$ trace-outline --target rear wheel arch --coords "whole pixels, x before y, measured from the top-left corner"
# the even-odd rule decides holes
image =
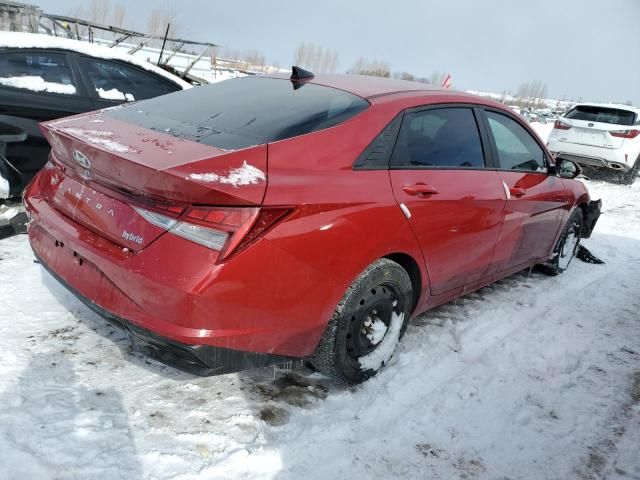
[[[423,284],[422,273],[418,263],[412,256],[402,252],[389,254],[383,257],[395,262],[401,266],[406,271],[410,278],[413,292],[412,304],[411,311],[413,312],[415,309],[421,296]]]

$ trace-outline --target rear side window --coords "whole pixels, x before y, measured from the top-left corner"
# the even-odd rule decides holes
[[[152,99],[106,113],[111,117],[149,129],[165,132],[178,137],[225,149],[236,149],[281,140],[335,126],[347,120],[367,108],[369,104],[366,100],[344,91],[310,83],[295,85],[287,79],[278,79],[259,77],[244,77],[182,91],[171,95]]]
[[[570,119],[581,120],[592,122],[597,122],[620,125],[630,126],[634,124],[636,115],[630,111],[619,109],[595,106],[577,106],[567,113],[565,117]]]
[[[545,171],[546,166],[544,152],[530,133],[525,130],[518,122],[504,115],[488,111],[486,113],[488,121],[496,146],[501,169],[511,170],[538,171]]]
[[[402,167],[483,168],[485,164],[480,136],[475,118],[472,110],[468,108],[440,108],[405,114],[391,160],[391,166]]]
[[[70,95],[76,94],[77,90],[71,69],[68,65],[65,54],[32,52],[26,51],[12,53],[0,54],[0,85],[38,92],[52,93]]]
[[[120,102],[142,100],[162,95],[176,91],[177,87],[173,86],[149,73],[127,66],[122,63],[85,57],[80,57],[80,64],[83,72],[86,76],[90,87],[94,89],[98,97],[105,100],[120,101]]]

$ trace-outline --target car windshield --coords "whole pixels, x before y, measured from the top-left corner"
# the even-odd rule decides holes
[[[566,118],[579,120],[629,126],[633,125],[635,121],[635,114],[631,111],[620,109],[595,106],[586,106],[578,106],[571,110],[566,116]]]
[[[146,128],[220,148],[235,149],[281,140],[335,126],[347,120],[368,107],[369,103],[362,98],[341,90],[314,84],[295,84],[286,79],[279,79],[259,77],[245,77],[196,88],[136,103],[126,107],[109,111],[105,114],[117,119]]]

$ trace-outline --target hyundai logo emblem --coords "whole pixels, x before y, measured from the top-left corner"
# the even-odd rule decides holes
[[[73,150],[73,157],[76,162],[82,167],[86,170],[90,169],[91,167],[91,163],[85,154],[77,150]]]
[[[588,123],[588,127],[593,127],[594,125],[594,123]]]

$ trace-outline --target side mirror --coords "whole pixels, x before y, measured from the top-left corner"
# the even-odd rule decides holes
[[[582,169],[578,164],[574,162],[560,157],[555,157],[555,172],[560,178],[574,179],[582,174]]]

